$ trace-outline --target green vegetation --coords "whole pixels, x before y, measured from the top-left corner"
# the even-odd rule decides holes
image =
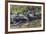
[[[20,13],[22,13],[26,11],[27,9],[26,5],[25,7],[23,6],[12,6],[11,9],[10,9],[13,14]]]
[[[41,8],[40,6],[21,6],[15,5],[11,5],[11,9],[10,7],[11,13],[15,14],[18,13],[22,13],[22,14],[27,12],[28,10],[28,8],[34,11],[34,14],[37,14],[35,15],[40,14]]]

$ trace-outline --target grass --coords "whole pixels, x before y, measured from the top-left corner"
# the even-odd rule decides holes
[[[42,20],[39,19],[35,20],[31,22],[22,23],[16,26],[15,25],[11,25],[11,28],[37,28],[41,26],[41,21]]]

